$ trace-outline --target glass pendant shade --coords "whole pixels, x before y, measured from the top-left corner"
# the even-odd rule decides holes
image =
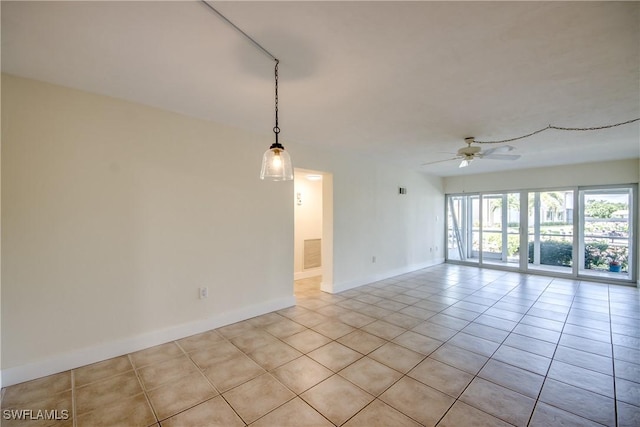
[[[293,180],[293,169],[291,159],[288,153],[282,146],[278,147],[274,147],[275,143],[264,153],[261,167],[260,180],[284,181]]]

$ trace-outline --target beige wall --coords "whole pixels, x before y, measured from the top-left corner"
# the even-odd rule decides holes
[[[482,174],[450,177],[444,178],[444,191],[448,194],[469,192],[529,189],[540,189],[588,185],[629,184],[638,182],[639,169],[637,158],[624,160],[538,168]]]
[[[261,154],[272,141],[269,132],[259,135],[111,98],[4,75],[2,79],[2,369],[4,385],[79,366],[293,304],[293,183],[262,182],[258,178]],[[442,261],[442,249],[433,252],[434,245],[444,240],[442,226],[435,220],[443,211],[442,180],[343,155],[286,142],[296,167],[329,172],[333,181],[333,269],[328,276],[334,278],[328,289],[334,291]],[[209,299],[197,299],[199,286],[209,286]],[[407,196],[397,196],[398,184],[409,188]]]
[[[138,336],[225,314],[236,317],[233,313],[271,301],[277,306],[291,304],[292,248],[286,242],[292,241],[291,183],[279,184],[257,180],[261,153],[269,141],[210,123],[121,101],[21,79],[2,76],[3,204],[10,207],[2,211],[3,272],[2,309],[3,368],[10,368],[66,352]],[[209,287],[210,298],[199,301],[197,289],[201,286]]]

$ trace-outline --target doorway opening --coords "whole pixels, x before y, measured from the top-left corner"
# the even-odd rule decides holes
[[[321,291],[332,292],[333,288],[333,188],[332,175],[324,172],[302,169],[294,169],[294,296],[308,296]]]

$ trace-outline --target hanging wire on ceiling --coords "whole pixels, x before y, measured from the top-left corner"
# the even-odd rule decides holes
[[[232,22],[205,0],[201,0],[201,2],[214,12],[218,16],[246,38],[259,49],[273,60],[279,63],[279,60],[271,53],[254,39]]]
[[[513,138],[501,140],[493,141],[486,141],[474,140],[473,142],[480,144],[498,144],[516,141],[522,139],[527,138],[550,129],[565,131],[593,131],[612,128],[628,124],[635,122],[640,121],[640,117],[623,122],[608,125],[593,127],[586,127],[582,128],[578,127],[565,127],[550,125],[544,128],[535,131],[525,135]]]
[[[247,39],[251,43],[275,62],[274,72],[275,88],[275,94],[274,98],[275,106],[275,126],[272,128],[275,135],[275,141],[263,155],[260,179],[264,180],[281,181],[288,181],[293,180],[293,168],[290,156],[278,139],[280,131],[278,119],[278,100],[278,66],[280,61],[270,52],[245,32],[232,22],[205,0],[199,0],[219,17]]]

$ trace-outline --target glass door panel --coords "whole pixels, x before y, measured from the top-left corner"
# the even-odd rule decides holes
[[[632,188],[611,188],[607,189],[580,190],[580,245],[582,249],[581,253],[583,257],[580,267],[579,274],[591,276],[609,277],[617,279],[629,279],[633,261],[632,228]]]
[[[470,196],[464,195],[458,196],[447,196],[447,259],[452,260],[470,262],[478,262],[477,251],[474,255],[474,237],[476,233],[474,230],[474,218],[477,218],[477,203],[478,195],[473,200]]]
[[[466,196],[447,196],[447,260],[463,261],[466,259],[465,250],[466,243],[464,238],[466,234],[465,231],[465,220],[464,216],[466,211]]]
[[[519,193],[506,193],[482,196],[482,216],[483,220],[482,231],[482,264],[509,265],[518,266],[519,262],[520,236],[520,198]]]
[[[528,192],[528,269],[573,274],[573,240],[574,232],[573,220],[574,202],[573,191],[569,190],[561,191]]]
[[[469,204],[470,210],[469,214],[470,220],[469,228],[470,232],[469,238],[469,242],[471,242],[471,246],[468,253],[468,261],[475,262],[481,262],[480,244],[481,236],[481,221],[480,198],[479,194],[474,196],[469,196]]]

